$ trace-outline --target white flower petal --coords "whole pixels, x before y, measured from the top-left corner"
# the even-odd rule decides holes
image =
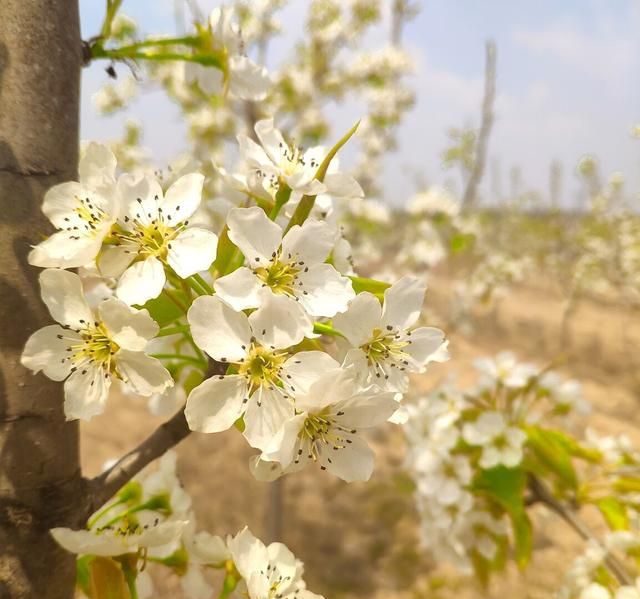
[[[163,522],[155,526],[151,526],[139,535],[136,541],[136,547],[159,547],[177,541],[180,537],[188,522],[172,520]]]
[[[323,373],[310,387],[308,393],[296,395],[296,408],[311,413],[319,413],[328,406],[341,400],[352,397],[357,391],[357,382],[355,374],[352,370],[341,369],[337,371],[331,370]]]
[[[281,424],[280,428],[275,433],[270,440],[268,444],[265,445],[261,459],[264,462],[277,462],[283,468],[287,468],[294,460],[296,456],[296,450],[298,446],[299,436],[308,415],[304,412],[292,416]],[[265,474],[269,475],[269,463],[266,464],[256,465],[267,471]]]
[[[175,225],[188,219],[194,214],[200,205],[204,181],[204,176],[199,173],[190,173],[179,178],[170,186],[160,204],[165,221]]]
[[[266,265],[280,245],[282,234],[282,230],[279,225],[270,220],[262,209],[257,207],[249,208],[235,208],[230,211],[227,218],[228,234],[232,242],[241,250],[248,262],[254,266]]]
[[[116,294],[118,298],[130,305],[143,305],[149,300],[157,297],[162,291],[166,282],[166,278],[163,265],[157,258],[151,256],[142,261],[137,262],[130,266],[122,275],[117,285]]]
[[[58,231],[34,247],[29,254],[28,259],[29,264],[44,268],[72,268],[91,265],[95,259],[102,244],[102,239],[101,235],[89,236],[76,236],[73,231]]]
[[[122,537],[116,538],[110,535],[96,535],[96,533],[88,530],[75,530],[60,527],[51,529],[50,533],[58,544],[70,553],[103,556],[107,556],[120,554],[128,552],[129,548],[124,542]]]
[[[187,314],[187,318],[190,325],[193,338],[196,344],[210,356],[218,361],[237,362],[245,357],[251,342],[252,335],[248,320],[245,314],[234,310],[217,297],[213,296],[201,296],[195,299]]]
[[[138,252],[137,246],[130,244],[123,244],[119,245],[108,245],[101,249],[97,257],[97,266],[101,275],[105,277],[112,277],[117,278],[121,276],[136,256]]]
[[[78,170],[80,179],[83,183],[90,185],[101,185],[107,180],[114,180],[117,163],[116,157],[108,147],[102,144],[90,142],[86,147],[82,156],[79,162]]]
[[[260,388],[254,392],[248,403],[244,417],[245,425],[244,436],[252,447],[260,449],[265,449],[273,437],[285,422],[294,415],[294,408],[292,399],[284,397],[282,391],[278,389]]]
[[[324,262],[334,246],[335,234],[331,227],[324,222],[313,220],[306,220],[302,226],[298,225],[293,226],[284,236],[282,240],[282,253],[283,259],[297,262],[302,261],[305,265],[309,266],[313,264]]]
[[[324,178],[324,183],[327,189],[326,193],[334,197],[348,199],[364,197],[364,191],[357,181],[349,175],[342,173],[327,173]]]
[[[297,393],[307,394],[311,386],[324,374],[332,370],[338,371],[340,367],[339,363],[328,354],[322,351],[304,351],[295,354],[284,363],[282,367],[283,377],[285,384],[291,388]]]
[[[245,56],[237,55],[229,57],[229,67],[231,72],[230,81],[230,92],[235,96],[242,99],[256,101],[261,101],[266,97],[271,85],[271,81],[267,69],[262,66],[256,64]]]
[[[384,292],[384,305],[382,319],[383,324],[393,326],[394,328],[405,329],[411,326],[418,320],[422,307],[426,290],[426,286],[423,282],[416,278],[411,276],[404,276]]]
[[[421,327],[412,331],[409,338],[411,342],[409,346],[405,349],[419,365],[423,366],[432,361],[442,362],[445,355],[448,360],[448,353],[441,347],[445,344],[444,333],[439,329],[431,327]]]
[[[127,385],[131,386],[136,393],[143,396],[150,396],[155,393],[161,393],[166,389],[174,384],[173,379],[168,371],[160,361],[147,355],[140,351],[130,351],[125,349],[121,349],[114,355],[117,365],[118,371]]]
[[[271,166],[271,161],[261,146],[245,135],[240,134],[236,137],[239,145],[240,154],[244,161],[247,162],[249,166],[254,167]]]
[[[64,409],[67,420],[81,419],[87,421],[103,412],[108,397],[111,379],[102,368],[94,366],[86,369],[82,368],[78,369],[64,382]]]
[[[261,284],[259,280],[252,270],[246,267],[240,267],[228,275],[217,279],[214,283],[214,290],[222,299],[237,311],[258,307],[260,304],[259,292],[261,288]]]
[[[81,200],[93,207],[102,209],[106,214],[107,221],[115,216],[115,200],[110,197],[105,197],[97,193],[92,189],[80,183],[74,182],[66,182],[54,186],[47,190],[43,199],[42,211],[57,228],[64,229],[70,226],[79,226],[78,233],[82,233],[88,229],[87,222],[81,217],[77,211],[81,206]]]
[[[372,395],[357,395],[344,401],[337,402],[334,411],[343,412],[345,413],[339,417],[339,423],[349,428],[354,428],[359,429],[375,427],[387,421],[398,408],[398,402],[394,399],[395,393],[391,392],[385,392]]]
[[[82,328],[87,323],[92,323],[94,319],[90,308],[85,298],[80,277],[74,273],[68,271],[55,269],[48,269],[41,272],[39,279],[42,299],[47,306],[52,317],[59,323],[76,328]]]
[[[272,118],[258,121],[255,125],[254,129],[259,140],[267,154],[273,163],[277,165],[280,163],[288,146],[279,130],[274,127],[274,123]]]
[[[274,295],[268,288],[261,291],[262,305],[249,316],[248,320],[254,335],[258,339],[265,345],[278,349],[288,348],[299,343],[306,336],[311,336],[313,332],[313,324],[299,303],[292,298],[284,295]]]
[[[332,317],[338,313],[346,311],[350,301],[354,299],[355,295],[350,279],[343,276],[330,264],[316,264],[309,267],[308,271],[299,273],[298,278],[301,285],[295,288],[296,295],[306,311],[313,316],[319,316]]]
[[[36,373],[42,370],[47,377],[56,381],[64,380],[70,373],[73,364],[67,359],[68,355],[66,349],[74,342],[82,342],[81,336],[73,331],[64,329],[58,325],[51,325],[42,328],[32,334],[27,341],[21,357],[21,364]]]
[[[180,277],[184,279],[196,273],[207,270],[215,260],[217,249],[217,237],[212,231],[197,227],[189,227],[172,240],[167,255],[167,262]]]
[[[246,379],[239,375],[227,375],[229,376],[212,377],[206,380],[192,390],[188,397],[185,411],[185,415],[190,429],[198,432],[209,433],[221,432],[230,428],[243,412],[248,391]]]
[[[367,292],[362,292],[356,296],[350,304],[346,312],[336,315],[333,320],[333,324],[334,328],[343,333],[348,340],[352,345],[357,347],[362,345],[368,341],[372,336],[373,329],[380,326],[381,321],[382,307],[376,297]]]
[[[374,466],[374,456],[372,451],[363,440],[356,436],[351,436],[352,443],[346,445],[340,450],[331,452],[330,456],[331,462],[325,461],[324,464],[329,471],[346,482],[367,481],[371,476]]]
[[[282,466],[277,462],[267,461],[261,458],[260,454],[252,456],[249,461],[249,470],[256,480],[263,482],[272,482],[282,476],[284,472]]]
[[[112,340],[122,348],[129,350],[138,351],[144,350],[149,340],[155,336],[159,329],[158,325],[151,317],[146,309],[138,310],[132,308],[123,302],[115,298],[110,298],[101,302],[98,306],[98,313],[102,322],[108,330]]]
[[[119,222],[125,228],[131,228],[133,220],[146,226],[159,217],[158,209],[163,197],[162,189],[155,178],[145,174],[141,175],[126,174],[119,177],[117,184],[117,195],[120,206]]]
[[[268,554],[265,545],[251,533],[249,529],[246,527],[228,542],[228,547],[232,555],[235,566],[243,578],[248,579],[253,572],[262,570],[268,562]]]

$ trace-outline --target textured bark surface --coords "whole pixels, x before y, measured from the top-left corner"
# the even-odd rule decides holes
[[[50,526],[75,523],[77,509],[75,503],[82,494],[82,480],[80,476],[77,424],[64,421],[61,386],[40,375],[34,376],[20,366],[19,359],[26,337],[51,320],[40,300],[37,282],[38,269],[27,266],[26,256],[30,246],[51,231],[41,212],[40,204],[45,190],[53,184],[74,178],[78,151],[79,85],[81,54],[77,0],[0,0],[0,598],[68,599],[73,597],[74,558],[56,547],[48,533]]]

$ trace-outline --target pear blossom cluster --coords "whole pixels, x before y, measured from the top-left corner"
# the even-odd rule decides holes
[[[479,563],[491,569],[501,560],[511,541],[511,514],[485,487],[485,480],[491,481],[491,474],[518,477],[529,448],[528,438],[537,427],[550,421],[565,422],[569,414],[584,414],[588,409],[578,381],[564,379],[552,370],[543,371],[531,364],[519,362],[511,352],[503,352],[494,357],[478,359],[474,364],[479,377],[476,387],[461,390],[449,382],[414,403],[407,403],[408,418],[403,426],[408,445],[406,465],[414,481],[416,506],[420,517],[421,540],[427,550],[437,555],[439,561],[452,563],[459,571],[469,574],[478,573]]]
[[[269,599],[276,597],[291,599],[323,599],[318,595],[308,590],[302,577],[303,565],[283,543],[262,544],[246,527],[234,535],[223,537],[198,529],[190,497],[181,484],[176,469],[178,455],[171,451],[163,455],[156,467],[147,470],[124,486],[112,500],[90,517],[86,529],[55,528],[51,530],[52,537],[65,549],[77,555],[85,568],[99,567],[94,560],[99,557],[134,569],[137,596],[141,599],[155,597],[152,573],[161,569],[168,570],[178,577],[185,596],[194,599],[208,599],[214,595],[215,585],[209,573],[216,569],[226,572],[225,585],[252,599]],[[87,595],[89,589],[81,588]]]
[[[373,290],[356,293],[352,278],[340,272],[331,258],[340,237],[337,227],[313,214],[299,224],[293,220],[305,197],[323,198],[328,205],[345,195],[362,195],[358,182],[334,166],[324,169],[321,181],[316,175],[329,153],[321,147],[303,152],[285,139],[269,119],[255,124],[259,143],[239,136],[243,174],[224,175],[241,184],[238,189],[260,204],[229,209],[222,232],[194,224],[201,209],[204,175],[194,172],[159,178],[146,172],[116,175],[116,159],[105,146],[89,145],[80,166],[80,181],[60,184],[48,190],[42,208],[58,230],[31,250],[30,263],[48,268],[41,274],[42,297],[59,324],[36,331],[27,343],[22,360],[27,368],[65,382],[65,411],[68,419],[89,419],[103,412],[113,379],[128,393],[149,397],[154,413],[183,408],[190,429],[207,433],[221,432],[242,421],[243,436],[259,453],[250,465],[257,477],[273,478],[312,463],[348,481],[369,479],[374,459],[361,433],[394,417],[409,386],[409,374],[423,372],[429,363],[447,360],[447,343],[440,329],[418,325],[427,285],[415,277],[404,277],[392,285],[359,278]],[[102,290],[97,305],[90,308],[84,287]],[[219,374],[207,377],[208,359],[218,365]],[[152,315],[169,321],[163,331]],[[81,266],[81,276],[65,269]],[[174,310],[168,318],[164,314],[166,303]]]

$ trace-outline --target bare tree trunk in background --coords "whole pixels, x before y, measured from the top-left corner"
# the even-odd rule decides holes
[[[485,79],[484,96],[482,106],[481,125],[476,142],[474,164],[467,183],[462,202],[465,207],[471,206],[475,202],[477,195],[477,189],[483,177],[487,156],[488,143],[494,119],[493,108],[496,86],[496,60],[497,52],[495,42],[489,39],[485,47]]]
[[[79,85],[81,63],[81,48],[77,0],[0,0],[0,472],[0,598],[71,599],[74,593],[75,557],[56,546],[48,532],[50,527],[58,525],[77,525],[76,508],[84,493],[80,471],[77,423],[66,423],[63,414],[62,386],[40,375],[34,376],[20,365],[20,355],[27,337],[36,329],[50,322],[50,318],[40,300],[36,270],[27,264],[26,256],[30,246],[48,232],[48,223],[39,210],[43,194],[51,185],[74,178],[78,155]]]

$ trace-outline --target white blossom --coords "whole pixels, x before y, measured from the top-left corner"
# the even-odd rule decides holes
[[[238,373],[211,377],[192,390],[188,397],[185,415],[192,430],[211,433],[226,430],[244,414],[245,428],[244,435],[252,446],[260,448],[265,446],[283,422],[294,414],[293,395],[305,389],[309,377],[332,361],[328,355],[318,351],[293,353],[288,349],[299,343],[310,330],[308,321],[291,312],[291,300],[283,296],[271,295],[264,299],[263,306],[247,317],[243,312],[236,312],[216,296],[201,296],[194,301],[188,313],[188,317],[194,341],[210,356],[220,362],[234,366]]]
[[[265,295],[261,290],[291,298],[297,301],[301,307],[291,306],[294,311],[304,309],[309,315],[330,317],[346,309],[349,302],[355,296],[350,280],[325,261],[334,244],[335,234],[327,224],[316,220],[306,220],[302,226],[296,225],[283,235],[281,227],[269,219],[260,207],[231,209],[227,219],[229,238],[238,246],[245,256],[248,266],[239,268],[230,274],[215,281],[214,288],[219,296],[237,310],[258,307]]]
[[[154,519],[147,524],[133,523],[125,521],[121,524],[93,530],[75,530],[61,527],[55,528],[50,531],[56,542],[69,552],[82,555],[115,556],[127,553],[135,553],[140,549],[147,549],[168,544],[178,539],[187,523],[186,521],[172,521],[160,522]]]
[[[189,219],[199,208],[204,177],[200,174],[192,173],[181,177],[170,186],[165,195],[155,178],[145,175],[138,177],[127,175],[120,178],[118,185],[121,208],[117,226],[112,233],[114,242],[103,250],[98,261],[99,270],[106,276],[119,277],[116,292],[118,297],[127,303],[141,305],[160,294],[166,282],[165,267],[170,267],[180,278],[186,278],[200,271],[207,270],[215,258],[217,247],[217,236],[212,232],[200,227],[189,226]]]
[[[303,566],[295,557],[287,547],[281,543],[272,543],[267,547],[249,531],[246,527],[227,543],[236,568],[243,578],[246,586],[249,599],[324,599],[308,590],[302,578]]]
[[[33,248],[29,255],[29,263],[35,266],[46,267],[72,268],[91,265],[96,257],[117,216],[118,210],[115,189],[115,180],[116,158],[106,146],[92,143],[87,146],[79,165],[79,182],[66,182],[51,187],[45,194],[42,207],[44,213],[56,228],[56,232]]]
[[[512,352],[505,351],[499,353],[493,358],[488,357],[479,359],[474,362],[475,368],[484,375],[484,384],[489,385],[493,385],[499,383],[507,387],[516,388],[525,386],[529,380],[535,373],[535,367],[529,364],[519,363],[516,357]]]
[[[226,73],[222,70],[186,60],[184,67],[185,80],[189,83],[197,82],[200,88],[207,94],[216,95],[224,92],[226,85],[231,94],[241,99],[259,101],[265,98],[271,83],[267,70],[263,67],[256,64],[244,54],[244,44],[239,26],[233,22],[233,10],[223,6],[218,7],[211,11],[208,21],[208,26],[210,37],[211,50],[226,57]]]
[[[398,408],[392,392],[381,392],[375,388],[361,388],[358,384],[354,372],[350,369],[340,369],[336,361],[331,369],[327,359],[327,367],[324,373],[308,379],[311,383],[306,390],[297,393],[295,406],[298,413],[288,419],[263,450],[261,460],[265,462],[277,462],[284,472],[296,471],[312,463],[318,464],[322,470],[326,470],[348,482],[368,480],[372,474],[374,461],[373,453],[362,437],[362,432],[385,422]]]
[[[479,463],[482,468],[491,468],[500,464],[510,467],[516,466],[521,462],[523,454],[522,447],[527,435],[519,428],[508,424],[503,413],[494,411],[488,411],[480,414],[474,422],[466,423],[463,428],[463,439],[471,445],[482,447],[482,453]]]
[[[67,419],[89,419],[103,411],[113,376],[120,379],[140,395],[149,396],[162,391],[173,384],[171,376],[159,361],[145,354],[145,349],[149,340],[157,334],[158,327],[146,310],[136,310],[114,298],[101,301],[94,313],[86,302],[79,277],[72,272],[48,268],[41,273],[40,280],[42,298],[52,317],[61,324],[47,326],[30,335],[22,355],[21,364],[37,373],[42,370],[48,378],[58,381],[65,380],[64,388],[65,400],[64,408]]]
[[[427,363],[434,361],[441,362],[448,359],[447,346],[442,330],[431,327],[413,327],[420,315],[426,287],[416,278],[405,276],[385,291],[383,307],[374,295],[364,292],[357,295],[345,313],[335,315],[333,326],[344,335],[353,349],[348,352],[347,359],[363,370],[367,382],[389,390],[404,392],[408,386],[408,372],[424,372]]]
[[[278,129],[274,127],[273,119],[267,119],[256,122],[255,131],[260,145],[244,134],[238,136],[241,157],[245,165],[245,175],[234,175],[235,186],[263,197],[274,198],[283,182],[293,191],[301,194],[316,195],[325,193],[339,197],[362,197],[363,193],[359,185],[352,177],[337,171],[337,160],[333,160],[322,183],[316,178],[317,172],[327,153],[323,147],[312,147],[305,151],[294,144],[287,143]]]

